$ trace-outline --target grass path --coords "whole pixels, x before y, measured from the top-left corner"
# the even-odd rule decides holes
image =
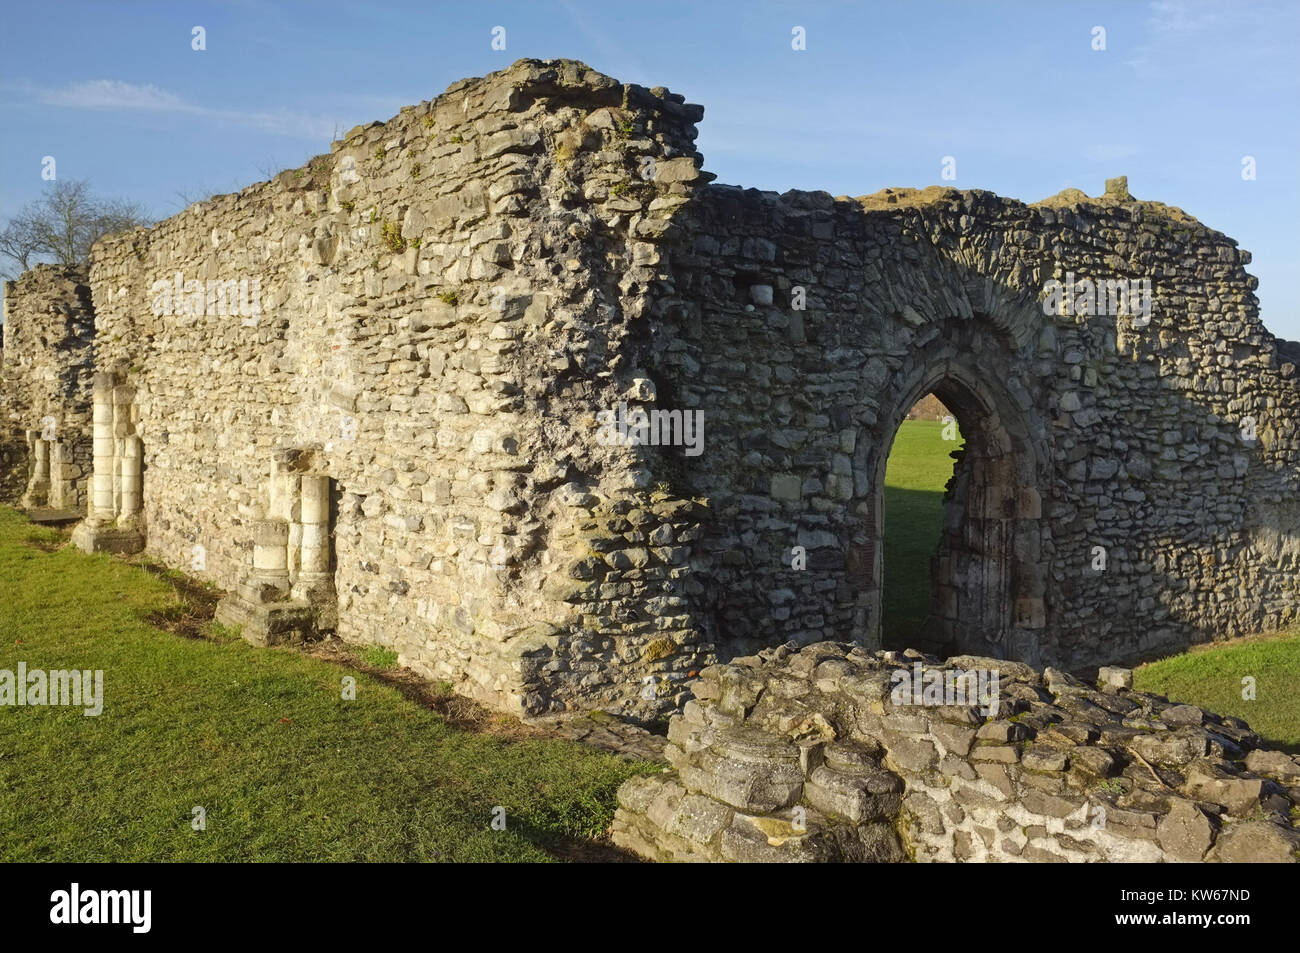
[[[600,845],[612,817],[615,789],[630,774],[653,770],[566,741],[461,730],[378,679],[290,651],[253,648],[235,637],[185,638],[150,626],[143,618],[176,607],[175,591],[165,579],[111,557],[84,555],[69,547],[48,551],[60,537],[27,523],[13,510],[0,507],[0,669],[103,669],[103,714],[92,718],[73,708],[0,706],[0,861],[545,861]],[[357,678],[356,701],[342,700],[342,681],[348,674]],[[206,809],[206,831],[191,828],[195,806]],[[505,831],[491,829],[495,807],[504,807]]]
[[[938,421],[915,420],[902,422],[887,460],[884,493],[884,581],[882,619],[883,636],[887,647],[906,646],[921,627],[929,608],[931,596],[930,558],[935,554],[942,531],[944,487],[953,474],[953,461],[948,454],[962,446],[960,441],[943,440],[943,424]]]

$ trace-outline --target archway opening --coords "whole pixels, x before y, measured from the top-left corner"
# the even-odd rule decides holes
[[[895,433],[886,465],[882,503],[884,582],[882,597],[882,645],[889,650],[924,646],[933,639],[936,580],[935,572],[945,531],[945,497],[952,488],[955,464],[961,459],[964,443],[958,419],[939,397],[931,391],[914,403]]]
[[[980,374],[948,362],[921,376],[893,418],[882,419],[879,437],[883,457],[875,457],[876,492],[867,518],[874,540],[872,587],[879,643],[888,648],[914,648],[940,656],[966,653],[1033,662],[1037,660],[1039,635],[1046,623],[1044,596],[1046,575],[1042,560],[1038,456],[1026,433],[1022,408],[996,384],[984,381]],[[929,450],[908,454],[910,431],[926,428],[903,424],[906,413],[921,397],[932,394],[948,410],[947,419],[930,423]],[[905,462],[910,455],[930,462],[917,464],[927,478],[908,477]],[[886,468],[895,470],[889,493],[897,512],[886,513]],[[895,445],[899,446],[898,467],[886,467]],[[891,550],[899,566],[887,565],[886,551]],[[917,512],[909,528],[908,508]]]

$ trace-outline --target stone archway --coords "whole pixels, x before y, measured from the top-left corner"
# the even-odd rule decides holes
[[[878,449],[870,463],[873,489],[867,501],[867,523],[872,542],[867,587],[871,644],[881,644],[882,594],[888,582],[883,543],[888,517],[884,507],[885,467],[895,436],[911,405],[931,392],[955,415],[965,441],[944,497],[943,533],[931,563],[931,599],[925,622],[910,647],[942,655],[968,653],[1036,662],[1039,655],[1039,633],[1046,623],[1046,572],[1043,562],[1040,474],[1027,414],[997,378],[996,367],[981,368],[975,361],[948,359],[919,361],[890,413],[881,415],[874,444]]]

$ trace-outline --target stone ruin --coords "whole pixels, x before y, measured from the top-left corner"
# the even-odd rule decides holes
[[[1032,205],[972,189],[889,190],[859,199],[796,191],[779,194],[712,184],[693,145],[703,109],[664,89],[622,84],[572,61],[524,61],[349,133],[303,167],[96,244],[88,274],[42,265],[6,286],[0,478],[7,500],[86,513],[74,536],[83,549],[143,553],[226,589],[218,618],[265,643],[326,633],[395,650],[402,664],[488,704],[527,716],[595,708],[641,722],[664,718],[695,696],[692,726],[709,705],[687,681],[710,666],[778,645],[846,641],[881,649],[883,474],[894,432],[918,398],[933,393],[957,418],[966,441],[947,492],[929,618],[911,647],[933,653],[987,656],[1084,674],[1211,640],[1289,626],[1300,606],[1300,347],[1273,337],[1260,322],[1247,251],[1173,207],[1133,198],[1118,179],[1097,199],[1074,190]],[[974,853],[1002,849],[937,807],[920,831],[965,830]],[[860,756],[827,748],[827,772]],[[1052,281],[1081,292],[1052,305]],[[1131,293],[1147,281],[1149,310]]]
[[[4,340],[0,355],[0,494],[0,499],[34,510],[46,509],[70,514],[85,513],[92,471],[90,392],[92,388],[95,326],[90,287],[83,272],[75,268],[41,265],[25,273],[19,282],[5,283]]]
[[[1100,691],[1059,670],[970,655],[940,661],[916,651],[873,653],[853,643],[821,643],[801,648],[794,642],[703,670],[681,715],[671,719],[667,753],[673,772],[630,779],[619,789],[614,843],[660,861],[823,862],[975,861],[1086,862],[1295,862],[1300,849],[1300,758],[1266,749],[1245,722],[1131,689],[1131,671],[1103,666]]]

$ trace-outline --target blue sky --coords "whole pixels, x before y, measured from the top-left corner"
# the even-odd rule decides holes
[[[778,190],[805,188],[859,196],[885,187],[939,185],[943,156],[956,158],[956,188],[983,188],[1031,202],[1072,186],[1099,195],[1106,177],[1127,174],[1134,195],[1178,206],[1252,251],[1263,319],[1276,334],[1300,337],[1300,2],[1267,2],[955,2],[789,3],[550,0],[460,2],[62,2],[6,4],[0,54],[0,219],[41,193],[41,157],[53,155],[60,178],[88,178],[99,193],[132,197],[158,217],[177,213],[187,197],[232,191],[328,150],[332,135],[436,95],[457,79],[497,70],[522,57],[573,57],[622,80],[667,87],[706,107],[697,147],[721,182]],[[195,24],[206,28],[206,51],[190,49]],[[807,50],[791,50],[792,27],[806,29]],[[494,26],[506,27],[506,51],[490,48]],[[1242,180],[1242,157],[1255,157],[1257,179]],[[1095,26],[1105,27],[1106,50],[1092,50]]]

